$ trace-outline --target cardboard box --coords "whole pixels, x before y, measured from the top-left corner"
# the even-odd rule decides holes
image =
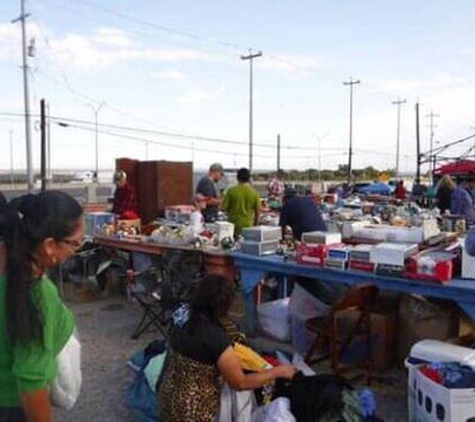
[[[297,262],[304,264],[312,265],[317,266],[323,266],[328,254],[328,246],[319,244],[308,245],[304,244],[299,244],[296,251],[297,257]]]
[[[436,304],[423,297],[415,295],[404,295],[400,301],[399,308],[397,339],[397,357],[398,363],[402,364],[408,355],[413,345],[419,341],[424,339],[445,340],[458,336],[459,330],[459,319],[455,309]]]
[[[381,264],[393,266],[399,266],[404,267],[406,259],[414,255],[418,252],[418,244],[407,244],[385,243],[380,243],[372,248],[370,255],[370,261],[376,264]]]
[[[475,257],[470,256],[467,252],[464,245],[466,240],[462,240],[462,265],[461,276],[462,278],[475,279]]]
[[[339,244],[343,241],[340,233],[333,233],[318,231],[302,233],[302,243],[307,244],[322,244],[326,245],[335,244]]]
[[[389,368],[394,362],[395,356],[396,327],[397,317],[395,313],[384,313],[384,311],[378,311],[371,314],[371,342],[373,363],[373,370],[383,371]],[[363,366],[366,358],[366,335],[357,335],[341,358],[342,363],[353,366]],[[360,312],[355,310],[349,310],[338,313],[337,318],[338,329],[342,336],[342,341],[349,334],[360,316]]]
[[[87,283],[82,284],[78,285],[74,283],[69,283],[63,283],[62,292],[63,298],[66,302],[79,303],[85,303],[97,300],[101,298],[101,294],[97,286]]]

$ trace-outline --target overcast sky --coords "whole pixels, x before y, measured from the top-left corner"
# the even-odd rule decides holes
[[[116,156],[149,159],[194,160],[198,169],[218,160],[228,167],[247,166],[249,63],[239,58],[250,48],[263,51],[263,57],[255,60],[254,138],[256,142],[254,168],[274,168],[276,164],[276,135],[282,135],[282,168],[318,167],[318,139],[321,143],[321,159],[323,168],[334,168],[347,160],[349,121],[349,89],[342,83],[352,77],[362,81],[354,90],[354,166],[394,167],[396,144],[396,106],[390,103],[400,98],[407,100],[401,114],[401,170],[408,171],[415,169],[415,101],[421,102],[421,130],[423,151],[429,148],[428,115],[432,110],[441,117],[436,118],[435,141],[445,143],[470,135],[475,124],[475,2],[468,0],[331,1],[315,0],[167,1],[145,0],[27,0],[28,38],[35,38],[36,55],[29,62],[32,113],[38,113],[40,97],[50,102],[50,115],[84,122],[67,121],[69,127],[60,127],[55,120],[51,127],[52,166],[56,168],[94,168],[94,108],[105,102],[99,113],[100,168],[113,168]],[[23,112],[20,26],[9,22],[19,15],[19,1],[2,0],[0,9],[0,169],[10,169],[10,133],[13,141],[14,167],[25,167],[24,127],[20,117],[4,115]],[[37,119],[33,119],[34,164],[39,167]],[[194,135],[198,139],[170,136],[163,132]],[[146,132],[119,129],[113,126],[150,130]],[[233,142],[213,142],[202,138],[224,139]]]

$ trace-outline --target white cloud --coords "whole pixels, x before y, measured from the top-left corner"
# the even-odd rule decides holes
[[[213,100],[221,98],[225,93],[225,88],[221,87],[216,90],[212,90],[196,89],[190,92],[179,97],[176,102],[179,104],[194,104],[201,103],[205,101]]]
[[[110,39],[109,35],[97,37],[88,37],[76,34],[68,34],[64,38],[50,42],[59,60],[63,65],[79,68],[83,70],[89,70],[98,67],[105,67],[120,63],[140,61],[165,62],[198,61],[209,61],[214,59],[212,55],[203,53],[197,50],[181,48],[152,48],[132,47],[132,41],[122,35],[116,34]],[[113,42],[103,42],[108,39]]]
[[[474,56],[475,54],[475,48],[471,47],[464,47],[460,49],[460,54],[467,56]]]
[[[428,95],[442,89],[451,89],[458,88],[468,82],[464,79],[460,78],[456,78],[446,74],[438,74],[424,80],[408,79],[395,79],[376,83],[371,86],[371,90],[374,92],[395,95],[412,95],[417,96]]]
[[[99,43],[110,46],[117,47],[130,47],[133,43],[131,39],[121,30],[116,28],[103,27],[105,28],[100,28],[96,31],[97,35],[96,34],[95,40]]]
[[[164,80],[168,80],[181,81],[185,80],[189,77],[184,73],[179,71],[164,71],[162,72],[152,72],[150,75],[151,77]]]
[[[304,75],[320,71],[329,67],[331,62],[326,58],[303,54],[287,54],[266,56],[264,52],[263,59],[255,62],[257,66],[264,69],[275,70],[279,70],[291,73],[296,73]]]

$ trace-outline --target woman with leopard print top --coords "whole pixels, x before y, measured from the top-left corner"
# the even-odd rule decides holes
[[[227,315],[234,298],[234,286],[232,281],[217,275],[209,275],[200,282],[190,307],[182,309],[175,321],[170,340],[170,353],[159,392],[159,399],[162,411],[162,420],[166,422],[214,422],[219,410],[221,382],[223,378],[234,390],[241,391],[259,388],[279,378],[291,379],[295,373],[295,368],[291,366],[281,366],[259,373],[245,374],[231,344],[241,338],[229,322]]]

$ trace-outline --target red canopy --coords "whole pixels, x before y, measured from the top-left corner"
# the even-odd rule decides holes
[[[444,165],[434,170],[434,175],[438,176],[451,175],[464,175],[475,174],[475,161],[469,160],[460,160],[455,162]]]

